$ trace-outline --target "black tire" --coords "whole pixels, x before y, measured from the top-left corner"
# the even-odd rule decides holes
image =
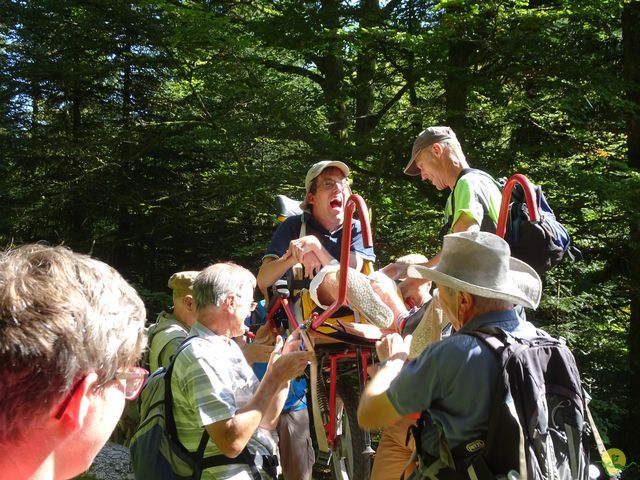
[[[365,452],[365,434],[359,427],[357,423],[357,409],[359,400],[355,391],[349,386],[343,385],[338,387],[336,403],[336,408],[339,417],[337,421],[337,433],[330,465],[333,479],[338,480],[369,480],[370,476],[372,456]]]

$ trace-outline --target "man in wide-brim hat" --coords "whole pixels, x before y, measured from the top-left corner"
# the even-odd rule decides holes
[[[362,427],[373,429],[388,425],[402,416],[425,411],[429,419],[421,433],[422,457],[438,459],[440,455],[438,429],[441,429],[451,450],[486,434],[492,397],[499,368],[492,351],[478,339],[464,333],[486,327],[497,327],[517,338],[533,338],[536,334],[536,327],[516,314],[513,306],[518,305],[534,309],[538,306],[541,294],[541,281],[536,272],[524,262],[511,257],[508,243],[494,234],[483,232],[462,232],[445,236],[441,261],[436,268],[412,266],[408,269],[409,276],[430,279],[438,285],[440,304],[457,333],[431,345],[414,361],[406,362],[411,337],[404,339],[395,333],[388,336],[376,346],[382,365],[363,391],[358,412],[358,422]]]

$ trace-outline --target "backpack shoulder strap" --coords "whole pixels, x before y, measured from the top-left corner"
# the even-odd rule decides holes
[[[480,340],[484,344],[490,348],[501,362],[504,365],[506,350],[513,341],[508,333],[497,327],[482,327],[472,331],[465,331],[460,333],[474,337]]]
[[[178,444],[183,446],[178,438],[173,409],[173,398],[171,386],[171,380],[174,366],[179,355],[197,336],[190,336],[185,339],[179,347],[173,357],[164,377],[165,385],[165,419],[167,432]]]
[[[171,387],[171,378],[176,360],[180,353],[187,348],[190,343],[199,336],[195,335],[185,339],[177,350],[173,357],[165,375],[165,419],[167,432],[175,442],[188,452],[201,469],[217,466],[236,464],[247,464],[251,470],[252,480],[261,480],[261,475],[257,468],[254,457],[249,451],[247,445],[243,450],[239,456],[235,458],[231,458],[221,454],[204,458],[204,453],[210,437],[208,432],[205,428],[196,452],[189,452],[179,440],[173,410],[173,397]],[[263,455],[263,470],[269,474],[275,480],[278,462],[277,457],[270,455]]]

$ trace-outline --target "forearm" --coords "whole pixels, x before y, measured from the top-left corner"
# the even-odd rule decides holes
[[[226,456],[234,458],[241,453],[258,427],[263,425],[267,419],[273,422],[273,409],[278,407],[273,405],[273,398],[279,399],[280,391],[284,388],[286,393],[286,386],[279,385],[275,382],[262,381],[252,399],[243,407],[237,410],[232,418],[212,424],[206,427],[209,434],[214,442]],[[280,405],[280,410],[284,403],[284,399]]]
[[[429,267],[434,267],[438,265],[440,261],[441,255],[441,251],[438,252],[438,253],[431,258],[429,260],[424,266]]]
[[[262,419],[260,426],[270,430],[275,429],[280,415],[286,401],[289,391],[289,382],[286,382],[275,395],[275,396],[269,399],[269,407]],[[267,377],[266,375],[263,383]]]
[[[399,373],[404,363],[403,359],[394,359],[386,362],[367,383],[365,389],[362,394],[358,410],[358,422],[362,427],[371,429],[383,427],[389,424],[401,416],[395,409],[387,396],[387,392],[391,383]]]
[[[263,294],[278,280],[284,275],[286,271],[293,267],[296,262],[293,256],[286,254],[278,259],[274,259],[270,257],[266,258],[260,268],[257,277],[257,285]]]
[[[322,266],[326,266],[334,260],[335,260],[333,256],[322,246],[320,244],[319,248],[314,249],[313,251],[316,255]]]

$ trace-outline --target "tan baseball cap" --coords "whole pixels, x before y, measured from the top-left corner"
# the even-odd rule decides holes
[[[433,126],[422,131],[415,140],[413,145],[411,158],[410,160],[404,169],[404,173],[411,176],[416,176],[420,174],[420,171],[415,163],[416,158],[420,151],[433,144],[449,139],[458,140],[454,132],[450,127],[442,126]]]

